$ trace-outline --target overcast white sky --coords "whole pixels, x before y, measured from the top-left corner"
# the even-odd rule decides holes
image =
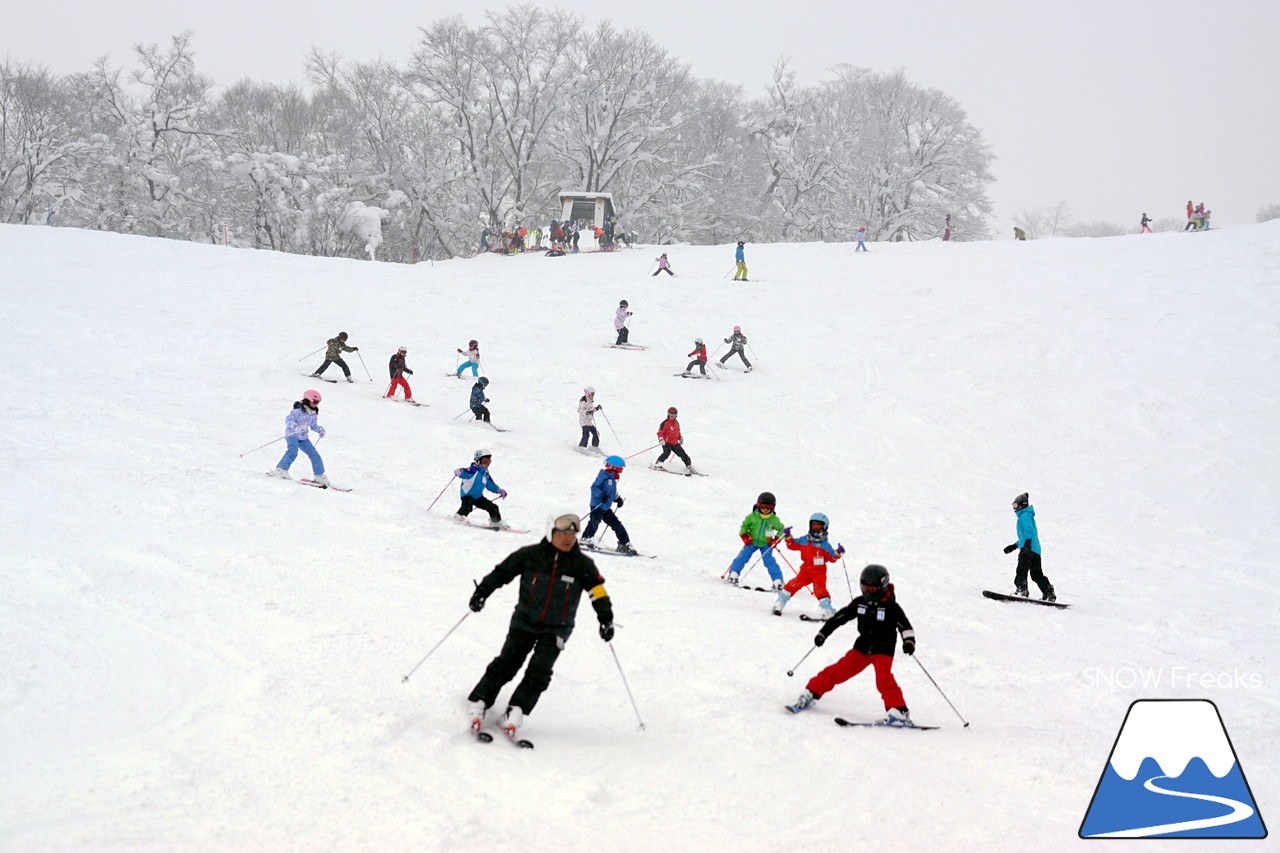
[[[1252,222],[1260,206],[1280,202],[1280,170],[1276,149],[1280,118],[1274,102],[1280,77],[1280,3],[1275,0],[1138,0],[1043,3],[1036,0],[913,0],[912,4],[815,0],[808,2],[648,0],[618,3],[602,14],[601,4],[537,3],[576,11],[590,22],[606,16],[621,27],[644,29],[699,75],[741,83],[752,95],[765,87],[774,59],[786,54],[804,82],[818,81],[833,64],[848,63],[886,72],[902,67],[915,82],[947,92],[960,102],[994,149],[996,223],[1003,237],[1022,210],[1068,201],[1078,219],[1135,223],[1144,211],[1155,217],[1181,217],[1188,198],[1208,203],[1219,226]],[[59,73],[87,70],[104,53],[117,65],[133,67],[132,44],[164,42],[184,29],[194,31],[198,68],[224,85],[246,76],[261,81],[302,81],[302,60],[312,45],[354,61],[382,57],[404,66],[418,38],[418,27],[453,14],[479,24],[485,8],[506,9],[511,3],[443,3],[436,0],[309,0],[301,5],[239,0],[200,3],[165,0],[73,1],[60,3],[26,3],[10,9],[0,36],[0,55],[42,63]]]

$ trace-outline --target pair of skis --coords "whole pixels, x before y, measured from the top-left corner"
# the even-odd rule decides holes
[[[489,743],[493,741],[494,737],[492,733],[481,728],[478,721],[473,721],[469,730],[476,740],[481,743]],[[503,730],[502,731],[503,737],[515,745],[524,749],[533,749],[534,745],[532,741],[524,738],[520,738]]]
[[[674,471],[658,465],[654,464],[649,466],[649,469],[681,476],[709,476],[705,473],[696,471],[680,472]]]

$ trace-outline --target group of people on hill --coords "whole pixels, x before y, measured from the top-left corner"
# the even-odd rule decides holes
[[[552,220],[545,230],[539,226],[532,228],[520,225],[504,230],[483,229],[480,236],[480,252],[492,252],[504,254],[517,254],[522,252],[546,250],[549,254],[560,255],[578,252],[581,233],[585,229],[592,233],[600,251],[610,251],[621,245],[629,246],[633,244],[635,236],[626,232],[615,217],[609,217],[599,226],[589,226],[575,220]],[[547,245],[542,245],[545,237]]]
[[[1189,199],[1186,206],[1187,223],[1184,227],[1184,231],[1190,231],[1207,230],[1210,226],[1210,221],[1211,211],[1206,208],[1204,202],[1194,205]]]

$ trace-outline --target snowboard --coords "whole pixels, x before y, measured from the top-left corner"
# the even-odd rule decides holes
[[[1029,597],[1025,597],[1017,595],[1009,595],[988,590],[983,590],[982,595],[990,599],[1002,601],[1018,602],[1051,607],[1059,609],[1067,609],[1072,605],[1059,602],[1051,602]]]

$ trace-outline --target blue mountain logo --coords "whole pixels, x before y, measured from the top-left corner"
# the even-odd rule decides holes
[[[1265,838],[1268,834],[1215,704],[1207,700],[1139,700],[1131,703],[1078,834],[1082,838]]]

